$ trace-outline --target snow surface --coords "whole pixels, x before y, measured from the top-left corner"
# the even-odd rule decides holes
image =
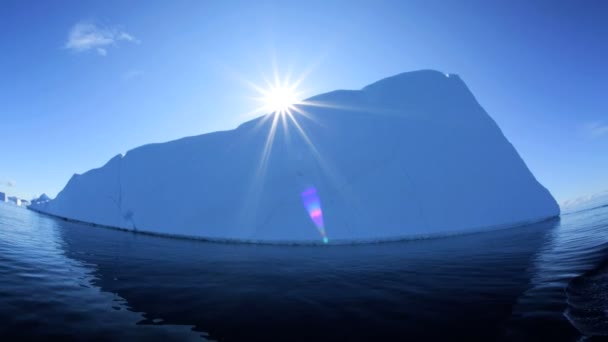
[[[322,212],[323,231],[331,241],[380,240],[488,229],[537,221],[559,215],[559,207],[551,195],[534,177],[516,151],[457,75],[427,70],[405,73],[384,79],[359,90],[340,90],[313,97],[297,107],[307,114],[293,113],[301,130],[288,118],[278,117],[274,139],[268,139],[275,114],[270,114],[245,123],[233,130],[205,134],[164,143],[145,145],[113,158],[104,166],[73,177],[54,200],[33,205],[29,208],[63,217],[97,224],[156,233],[219,239],[231,239],[255,241],[321,241],[322,235],[302,201],[301,193],[314,187]],[[264,153],[265,146],[271,146],[269,153]]]

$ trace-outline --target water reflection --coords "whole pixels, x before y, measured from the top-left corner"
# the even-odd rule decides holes
[[[195,338],[200,341],[200,334],[195,334],[187,327],[161,327],[155,326],[143,327],[135,325],[143,319],[142,314],[127,310],[126,301],[116,293],[105,291],[94,285],[97,281],[98,273],[94,264],[83,259],[74,259],[67,257],[65,253],[69,248],[61,236],[65,230],[57,220],[34,214],[21,208],[0,204],[0,336],[22,340],[27,339],[31,340],[57,338],[64,340],[113,339],[119,336],[123,339],[135,339],[162,338],[166,340],[191,340]]]
[[[96,228],[61,222],[67,256],[97,265],[95,284],[106,291],[121,294],[135,311],[144,312],[145,325],[162,318],[163,323],[193,325],[200,331],[207,331],[211,338],[223,341],[262,340],[351,340],[390,339],[396,336],[435,338],[443,336],[496,339],[503,334],[502,325],[511,315],[511,306],[529,286],[529,265],[547,236],[558,224],[557,220],[532,226],[442,239],[369,245],[320,247],[316,246],[288,247],[220,244],[168,239]]]
[[[53,219],[17,208],[8,210],[0,206],[0,307],[1,333],[17,334],[20,338],[65,337],[67,332],[77,339],[211,339],[225,341],[260,340],[350,340],[439,339],[443,338],[475,340],[575,340],[581,336],[603,335],[607,332],[605,314],[608,303],[604,294],[607,286],[608,207],[565,215],[560,219],[518,228],[439,239],[352,246],[298,246],[240,245],[169,239],[86,226]]]

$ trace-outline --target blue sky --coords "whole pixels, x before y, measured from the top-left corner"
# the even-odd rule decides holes
[[[1,1],[0,7],[0,191],[28,198],[44,192],[55,197],[72,175],[103,165],[111,157],[143,144],[167,141],[181,137],[232,128],[248,118],[258,104],[250,98],[256,94],[245,81],[262,84],[265,76],[271,76],[274,63],[282,75],[290,71],[295,76],[307,73],[301,89],[309,96],[336,89],[357,89],[382,78],[406,71],[429,68],[460,75],[489,114],[494,118],[536,176],[560,201],[608,189],[608,1],[242,1]]]

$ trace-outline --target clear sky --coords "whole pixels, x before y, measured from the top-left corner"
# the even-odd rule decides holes
[[[102,165],[110,158],[140,145],[230,128],[251,117],[248,113],[258,105],[250,98],[256,94],[246,81],[262,84],[264,78],[272,75],[273,61],[281,74],[307,75],[301,89],[309,96],[336,89],[357,89],[385,77],[416,69],[434,69],[460,75],[539,179],[559,201],[608,189],[608,1],[293,1],[40,1],[0,1],[0,190],[29,199],[44,192],[54,197],[73,175]]]

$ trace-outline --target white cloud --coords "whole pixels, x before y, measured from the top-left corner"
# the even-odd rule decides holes
[[[134,42],[138,42],[138,40],[136,39],[131,35],[125,32],[120,32],[117,37],[117,40],[121,40]]]
[[[139,43],[139,41],[132,35],[117,28],[104,27],[90,22],[81,22],[74,25],[69,32],[67,41],[65,45],[66,48],[76,52],[83,52],[91,50],[96,51],[99,55],[104,56],[108,53],[107,49],[112,46],[116,46],[117,42],[124,41],[134,43]]]
[[[142,77],[144,74],[144,72],[140,70],[136,69],[133,69],[128,71],[123,74],[123,80],[125,81],[129,81]]]
[[[0,181],[0,185],[8,187],[14,187],[16,186],[16,182],[13,180],[8,180],[4,181]]]
[[[586,125],[586,129],[589,134],[592,138],[598,138],[603,136],[608,135],[608,124],[605,124],[601,122],[594,122]]]

